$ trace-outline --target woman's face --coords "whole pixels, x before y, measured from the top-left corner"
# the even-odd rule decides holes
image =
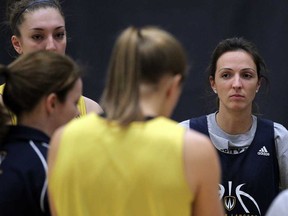
[[[65,54],[66,46],[66,36],[65,23],[64,19],[58,10],[50,7],[51,8],[41,8],[37,10],[25,13],[24,16],[24,20],[19,27],[20,35],[19,37],[13,35],[11,39],[13,45],[16,51],[20,54],[27,53],[39,50],[48,50],[56,52],[61,54]]]
[[[257,74],[257,68],[255,63],[251,55],[241,49],[236,51],[231,51],[227,52],[220,56],[217,62],[215,76],[215,80],[210,76],[210,83],[213,90],[217,92],[219,99],[219,110],[223,109],[235,111],[241,111],[245,110],[252,111],[252,103],[258,90],[260,86],[260,81]]]

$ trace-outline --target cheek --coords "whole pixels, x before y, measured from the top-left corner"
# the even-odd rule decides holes
[[[71,103],[69,106],[66,110],[67,110],[67,118],[71,118],[70,119],[75,117],[76,116],[77,116],[78,109],[76,105],[75,107],[75,105]]]
[[[65,104],[65,108],[62,111],[62,117],[64,122],[65,120],[65,124],[66,123],[76,117],[78,113],[78,111],[77,107],[75,107],[74,103],[71,102],[70,104],[70,102]]]
[[[67,44],[66,40],[64,41],[63,42],[59,44],[59,53],[64,54],[65,54]]]
[[[37,51],[42,50],[44,49],[42,45],[40,44],[36,44],[29,42],[24,42],[22,49],[23,47],[23,54],[29,53]]]

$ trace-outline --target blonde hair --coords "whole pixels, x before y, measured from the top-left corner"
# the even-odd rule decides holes
[[[169,33],[157,27],[148,26],[138,29],[134,27],[129,27],[123,31],[117,39],[111,56],[105,88],[101,100],[101,105],[105,111],[108,120],[117,120],[121,125],[126,125],[133,121],[141,120],[145,119],[139,106],[139,85],[142,83],[157,84],[163,76],[169,74],[173,75],[180,74],[184,78],[186,77],[187,69],[187,61],[186,54],[180,42]]]

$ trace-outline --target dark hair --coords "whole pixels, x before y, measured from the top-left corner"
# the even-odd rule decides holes
[[[212,54],[210,64],[207,69],[210,78],[211,75],[214,79],[215,75],[217,63],[218,59],[225,53],[231,51],[243,50],[244,51],[248,53],[252,57],[257,69],[257,74],[259,79],[264,77],[266,78],[263,73],[267,72],[267,68],[265,63],[263,59],[258,52],[257,48],[256,47],[252,42],[248,41],[243,38],[233,37],[235,38],[229,38],[222,41],[217,45]]]
[[[269,81],[266,75],[268,71],[267,67],[263,59],[260,55],[255,44],[241,37],[234,37],[232,38],[224,39],[217,45],[212,54],[209,66],[207,68],[208,77],[208,81],[211,76],[215,80],[215,76],[217,64],[218,59],[226,52],[242,50],[248,53],[252,58],[256,66],[258,79],[264,80],[266,85],[268,86],[269,85]],[[252,109],[254,113],[258,113],[259,111],[258,105],[254,102],[253,101],[253,105]],[[217,97],[217,105],[219,105],[219,101]]]
[[[147,26],[139,29],[132,27],[125,29],[120,35],[115,43],[110,61],[105,89],[101,101],[101,105],[105,111],[108,119],[113,120],[117,120],[120,124],[125,125],[136,120],[141,120],[144,118],[139,106],[139,87],[141,83],[157,84],[162,76],[169,74],[173,75],[180,74],[184,80],[186,76],[187,70],[187,63],[186,54],[182,46],[177,39],[167,32],[159,28]]]
[[[55,93],[60,101],[64,102],[67,94],[73,87],[75,83],[81,76],[81,69],[72,59],[67,56],[47,51],[38,51],[27,54],[24,54],[19,57],[7,67],[4,66],[0,67],[0,74],[5,75],[6,79],[3,95],[3,102],[7,109],[15,114],[17,118],[24,112],[28,112],[32,111],[40,100],[45,96],[51,93]]]
[[[42,8],[48,8],[48,7],[57,9],[59,11],[63,18],[64,18],[64,14],[60,4],[58,0],[15,0],[11,0],[7,2],[7,10],[6,8],[7,19],[13,35],[20,36],[19,26],[23,23],[25,14]]]

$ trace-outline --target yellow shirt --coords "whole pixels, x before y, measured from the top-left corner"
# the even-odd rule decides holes
[[[185,178],[183,163],[183,145],[184,129],[175,122],[163,117],[159,117],[149,121],[132,123],[124,129],[114,122],[108,122],[104,119],[94,114],[90,114],[85,117],[71,121],[64,130],[52,175],[49,181],[49,187],[59,216],[85,215],[118,216],[186,216],[190,215],[193,198]]]
[[[84,98],[85,97],[81,96],[77,105],[80,113],[80,116],[83,116],[87,114]],[[11,120],[12,124],[15,125],[17,124],[17,119],[15,115],[11,113],[10,112]],[[4,94],[3,93],[5,84],[1,85],[0,86],[0,95]]]

